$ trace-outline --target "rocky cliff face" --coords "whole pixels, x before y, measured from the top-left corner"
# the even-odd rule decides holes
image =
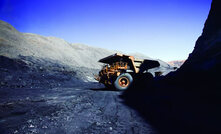
[[[180,82],[185,81],[185,84],[190,83],[189,85],[194,85],[198,86],[200,85],[209,87],[213,86],[216,87],[220,87],[219,81],[219,77],[221,73],[221,37],[221,5],[219,0],[213,0],[209,14],[204,26],[203,32],[196,42],[196,44],[193,51],[189,56],[188,58],[178,71],[177,71],[173,77],[178,81],[175,82]]]
[[[209,61],[214,60],[214,65],[219,62],[221,49],[220,45],[221,43],[221,14],[220,1],[218,0],[213,0],[210,12],[205,24],[202,35],[199,37],[196,43],[195,47],[193,51],[190,55],[186,63],[186,65],[191,64],[195,64],[195,62],[199,62],[202,64]]]
[[[221,50],[221,18],[221,4],[219,0],[214,0],[212,3],[211,9],[208,17],[205,23],[205,24],[202,35],[199,37],[196,43],[195,47],[193,51],[190,55],[186,63],[186,66],[190,64],[192,64],[192,65],[196,62],[201,62],[199,63],[204,64],[207,62],[213,62],[213,66],[220,62]]]

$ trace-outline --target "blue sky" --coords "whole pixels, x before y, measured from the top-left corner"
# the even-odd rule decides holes
[[[211,3],[212,0],[0,0],[0,19],[9,23],[21,32],[34,33],[46,36],[53,36],[65,39],[67,41],[73,43],[82,43],[92,46],[122,51],[128,53],[137,52],[142,53],[150,57],[161,59],[165,61],[186,59],[193,49],[195,44],[195,42],[202,32],[204,23],[208,15]]]

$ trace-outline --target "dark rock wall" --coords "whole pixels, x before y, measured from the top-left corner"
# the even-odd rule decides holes
[[[212,2],[210,11],[207,19],[205,23],[202,35],[200,36],[196,42],[196,44],[193,51],[189,56],[188,58],[178,71],[167,76],[166,78],[171,84],[175,84],[180,85],[180,84],[191,87],[195,86],[198,87],[200,86],[205,88],[203,89],[209,89],[213,88],[213,89],[221,87],[220,85],[221,65],[221,1],[217,0],[213,0]]]
[[[202,70],[202,69],[206,70],[210,70],[211,69],[217,65],[221,63],[220,58],[221,60],[221,1],[217,0],[213,0],[209,14],[204,26],[203,32],[196,42],[196,44],[193,51],[190,55],[189,57],[182,67],[182,68],[196,69]]]

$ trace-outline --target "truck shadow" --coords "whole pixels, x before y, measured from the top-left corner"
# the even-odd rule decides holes
[[[133,86],[128,90],[123,93],[120,97],[123,99],[125,104],[139,112],[142,117],[151,125],[156,128],[159,133],[168,134],[183,134],[198,133],[202,134],[219,133],[221,132],[221,130],[218,124],[221,118],[221,109],[220,107],[221,103],[220,94],[221,92],[216,90],[210,91],[208,93],[208,87],[198,87],[198,89],[195,87],[188,87],[178,84],[172,85],[168,83],[168,81],[155,79],[152,84],[149,88],[140,86]],[[213,89],[211,86],[211,90]]]
[[[103,87],[104,88],[99,87],[101,88],[90,88],[90,90],[97,91],[117,91],[117,90],[112,88],[111,90],[111,88],[107,88]]]

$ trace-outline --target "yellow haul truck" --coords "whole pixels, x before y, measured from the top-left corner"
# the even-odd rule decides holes
[[[153,79],[153,75],[147,71],[149,69],[161,66],[160,65],[159,62],[154,60],[144,60],[136,59],[132,56],[115,53],[117,54],[114,54],[99,60],[99,62],[104,63],[104,65],[99,73],[100,74],[95,76],[95,79],[101,83],[102,83],[108,88],[114,88],[118,90],[124,90],[128,89],[131,85],[133,81],[134,81],[140,76],[148,75],[149,76],[151,75]]]

